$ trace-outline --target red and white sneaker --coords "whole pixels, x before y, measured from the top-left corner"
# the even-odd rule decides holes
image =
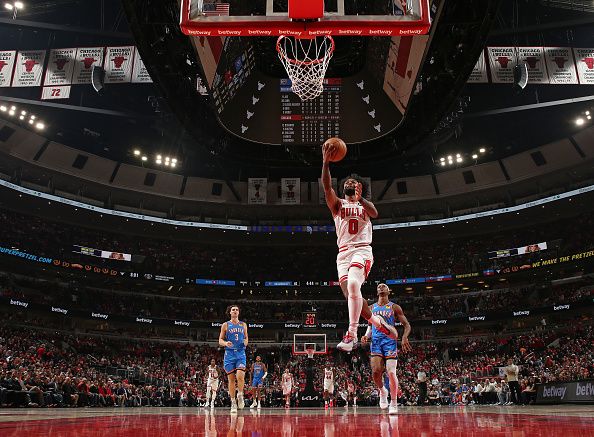
[[[395,327],[391,325],[386,321],[384,317],[380,315],[379,317],[380,319],[381,327],[377,328],[380,332],[386,335],[390,338],[394,340],[398,340],[398,333]]]
[[[354,348],[357,343],[357,338],[354,336],[349,332],[347,332],[343,338],[343,339],[337,346],[338,349],[343,351],[346,352],[351,352]]]

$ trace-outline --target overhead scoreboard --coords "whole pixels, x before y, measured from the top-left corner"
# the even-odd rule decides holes
[[[280,117],[282,136],[282,144],[315,144],[322,143],[330,137],[341,137],[341,119],[340,115],[342,84],[342,78],[325,78],[324,83],[324,92],[317,99],[303,101],[291,91],[291,81],[287,79],[280,79],[280,91],[281,113]]]

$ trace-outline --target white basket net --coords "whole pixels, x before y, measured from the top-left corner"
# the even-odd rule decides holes
[[[277,49],[279,58],[283,64],[292,83],[292,91],[300,97],[302,101],[312,100],[316,98],[323,92],[324,86],[324,78],[335,48],[334,41],[330,35],[309,39],[301,39],[290,36],[280,36],[277,42]]]

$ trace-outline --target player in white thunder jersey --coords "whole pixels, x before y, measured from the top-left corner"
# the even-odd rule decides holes
[[[323,146],[323,164],[321,177],[327,205],[334,218],[338,240],[337,270],[341,289],[348,303],[349,317],[349,328],[341,343],[337,347],[344,351],[352,351],[358,339],[357,331],[359,320],[361,316],[383,333],[397,340],[397,332],[395,328],[387,323],[382,317],[372,314],[367,303],[363,298],[361,292],[361,287],[367,277],[373,263],[373,255],[371,247],[372,237],[372,229],[371,218],[378,218],[378,212],[373,203],[365,199],[366,189],[363,180],[356,176],[349,177],[344,183],[344,199],[339,199],[331,185],[331,177],[329,167],[330,159],[335,150],[331,144]]]
[[[208,406],[210,403],[210,408],[214,408],[217,392],[219,385],[219,377],[220,373],[216,363],[215,359],[212,359],[210,364],[207,370],[208,374],[207,383],[206,402],[205,406]]]
[[[286,368],[282,376],[282,383],[281,381],[283,394],[285,398],[285,407],[288,408],[290,407],[290,399],[292,391],[293,385],[293,376],[290,372],[288,368]]]
[[[324,368],[323,396],[325,403],[325,409],[332,405],[332,400],[334,392],[334,372],[333,367],[329,365]]]

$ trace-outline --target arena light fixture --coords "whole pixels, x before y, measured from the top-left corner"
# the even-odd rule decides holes
[[[140,150],[136,149],[133,152],[134,156],[140,156],[141,153]]]
[[[40,122],[38,122],[35,126],[38,130],[42,130],[46,128],[45,127],[44,123]]]
[[[588,115],[586,116],[590,115],[590,111],[588,109],[586,112],[585,110],[585,115]]]
[[[171,162],[171,165],[169,165],[173,168],[177,167],[176,166],[176,163],[175,162]]]
[[[24,120],[25,116],[24,118],[24,115],[20,115],[19,118],[20,120]]]
[[[442,161],[441,164],[441,166],[445,166],[446,165],[445,161]]]
[[[0,111],[5,112],[7,111],[7,107],[3,105],[1,106],[0,107]]]
[[[472,157],[472,159],[478,159],[478,155],[477,154],[473,154]]]
[[[12,110],[8,111],[8,113],[10,116],[14,116],[15,115],[15,111],[11,109]]]
[[[453,159],[452,155],[448,155],[447,159],[450,161]]]
[[[159,159],[157,159],[156,162],[157,165],[161,165],[162,163],[163,162]]]
[[[484,147],[479,149],[479,153],[485,153],[486,151],[486,150]]]
[[[591,115],[587,115],[587,117],[585,117],[589,120],[591,120],[592,116],[591,118]]]
[[[445,160],[444,156],[443,158],[442,156],[440,159],[440,162],[444,162]]]
[[[177,159],[175,158],[174,158],[171,160],[172,164],[176,164],[177,163]]]
[[[16,106],[12,105],[14,106],[12,106],[9,108],[13,111],[16,111]]]
[[[141,159],[144,163],[145,162],[148,160],[148,157],[146,156],[142,156]]]
[[[23,110],[21,111],[21,115],[25,116],[27,113],[27,111]]]
[[[461,157],[460,153],[457,153],[456,156],[456,158],[460,158]]]
[[[30,119],[29,122],[29,124],[33,125],[34,124],[34,120],[32,119]]]
[[[36,116],[35,115],[31,115],[30,119],[31,118],[33,120],[37,119],[36,118]]]
[[[575,120],[575,124],[578,126],[582,126],[585,122],[585,120],[584,119],[580,117]]]
[[[462,163],[463,161],[462,157],[457,157],[456,162],[458,163]]]

